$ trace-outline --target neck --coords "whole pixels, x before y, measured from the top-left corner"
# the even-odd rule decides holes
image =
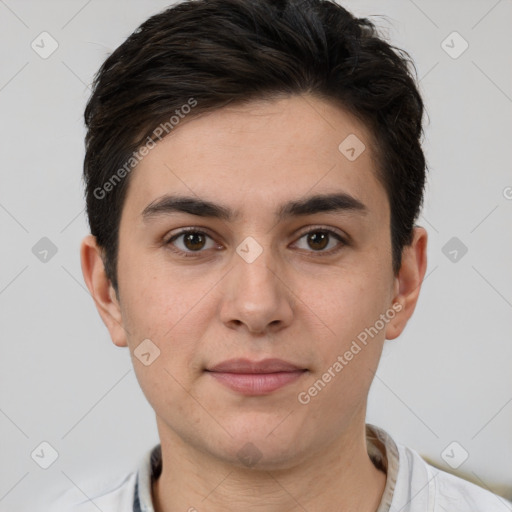
[[[375,512],[380,504],[386,481],[386,475],[375,467],[368,456],[364,425],[354,434],[341,436],[319,453],[317,452],[295,464],[284,468],[265,470],[245,468],[219,460],[193,448],[173,432],[167,431],[165,437],[161,423],[159,425],[162,453],[162,472],[152,489],[155,512],[202,511],[249,510],[271,512],[315,510],[329,510]]]

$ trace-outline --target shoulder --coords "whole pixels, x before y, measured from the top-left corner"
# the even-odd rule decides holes
[[[400,510],[414,512],[420,511],[439,512],[447,511],[454,512],[488,512],[492,510],[506,512],[512,512],[512,503],[497,495],[481,487],[461,478],[448,473],[429,464],[413,449],[398,444],[399,468],[393,501],[393,505],[398,505]]]
[[[52,505],[44,512],[125,512],[135,510],[152,511],[151,492],[151,479],[156,475],[160,468],[161,456],[160,443],[144,453],[135,469],[126,474],[109,475],[105,477],[95,476],[86,480],[73,481],[69,489],[52,500]]]
[[[101,510],[112,512],[124,512],[132,510],[137,476],[137,472],[131,472],[124,476],[118,476],[100,480],[85,482],[81,482],[78,486],[74,485],[71,489],[61,494],[51,505],[50,512],[97,512]]]

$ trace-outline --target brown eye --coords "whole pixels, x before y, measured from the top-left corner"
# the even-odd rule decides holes
[[[196,229],[186,229],[176,234],[164,243],[172,250],[186,257],[196,255],[193,253],[202,254],[206,249],[213,248],[215,245],[213,239],[206,233]],[[210,246],[206,245],[210,240]]]
[[[203,234],[198,232],[194,232],[190,233],[185,233],[183,240],[184,244],[188,249],[192,251],[196,251],[202,249],[205,243],[205,238]]]
[[[315,232],[311,232],[307,234],[308,239],[308,243],[311,248],[315,250],[321,250],[325,248],[328,244],[329,240],[329,235],[324,232],[317,231]]]
[[[304,239],[306,247],[300,247],[300,243],[297,242],[299,248],[307,251],[316,256],[321,256],[323,255],[328,256],[337,252],[347,245],[343,237],[333,230],[327,229],[322,229],[316,228],[305,233],[299,238],[299,242]]]

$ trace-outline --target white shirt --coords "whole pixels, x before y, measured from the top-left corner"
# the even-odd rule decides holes
[[[386,485],[381,502],[376,512],[512,512],[512,503],[499,496],[465,480],[438,469],[427,463],[416,451],[394,442],[390,435],[382,429],[373,425],[366,424],[366,433],[369,456],[375,465],[387,473]],[[80,490],[73,488],[60,497],[51,509],[51,512],[137,512],[155,512],[152,503],[152,480],[159,477],[161,470],[161,452],[160,445],[155,445],[141,460],[138,468],[122,478],[112,481],[109,485],[97,484],[97,488]],[[89,498],[85,498],[84,491]]]

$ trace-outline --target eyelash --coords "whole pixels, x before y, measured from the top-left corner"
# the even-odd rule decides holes
[[[308,231],[304,232],[299,236],[298,240],[311,233],[325,233],[332,236],[340,242],[337,247],[328,251],[309,251],[313,257],[324,256],[330,256],[340,251],[344,246],[348,245],[347,241],[339,234],[331,229],[315,227]],[[194,257],[198,257],[201,253],[206,251],[201,250],[197,251],[183,251],[180,249],[173,248],[173,242],[183,235],[191,233],[200,234],[208,237],[212,239],[212,237],[207,233],[198,228],[190,227],[191,228],[186,228],[175,234],[163,243],[174,252],[185,258]]]

